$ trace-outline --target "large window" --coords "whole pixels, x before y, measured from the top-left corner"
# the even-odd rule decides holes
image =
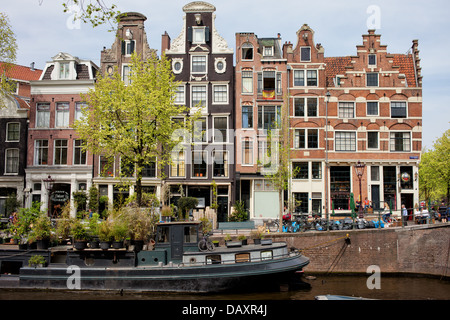
[[[293,172],[295,173],[293,177],[293,179],[308,179],[309,177],[309,173],[308,162],[293,162]]]
[[[5,174],[17,174],[19,171],[19,149],[6,149],[5,154],[6,152],[6,155]]]
[[[48,140],[47,140],[41,139],[43,140],[36,140],[35,143],[35,159],[34,164],[37,165],[47,165],[48,163]]]
[[[294,209],[296,213],[307,213],[309,212],[308,193],[293,193],[295,204],[294,202],[295,209]]]
[[[241,107],[242,111],[242,128],[253,128],[253,106],[243,106]]]
[[[69,127],[69,103],[63,102],[59,103],[56,103],[56,112],[55,116],[56,116],[55,126],[58,127],[65,127],[63,128]]]
[[[350,207],[350,192],[351,188],[350,179],[350,166],[330,166],[330,195],[332,203],[332,207],[337,210],[343,209],[348,210]]]
[[[88,105],[85,103],[81,102],[77,102],[75,105],[75,120],[81,120],[82,118],[82,109],[86,107]]]
[[[298,117],[302,117],[306,116],[311,117],[317,117],[317,98],[294,98],[294,116]]]
[[[407,103],[404,101],[400,102],[391,102],[391,118],[406,118],[407,116]]]
[[[156,176],[156,159],[157,158],[153,157],[151,162],[147,164],[146,164],[142,170],[142,177],[149,178],[155,178]]]
[[[170,176],[173,177],[184,177],[185,175],[185,152],[183,151],[179,151],[175,152],[172,152],[172,163],[170,167]]]
[[[202,118],[198,118],[194,123],[193,136],[193,142],[207,142],[207,119],[203,117]]]
[[[390,135],[390,151],[405,151],[407,152],[411,151],[411,136],[410,132],[391,132]]]
[[[68,140],[62,139],[58,139],[54,141],[55,145],[54,162],[55,165],[67,165],[67,160],[68,144]]]
[[[378,73],[368,73],[366,74],[367,82],[367,86],[378,86]]]
[[[36,123],[36,127],[44,128],[48,128],[50,125],[50,103],[38,103],[37,106]]]
[[[322,177],[322,166],[321,162],[312,162],[312,179],[321,179]]]
[[[318,148],[318,129],[295,129],[294,136],[294,148],[299,149],[306,149],[304,148],[313,149]]]
[[[378,114],[378,102],[367,102],[367,111],[366,109],[367,116],[377,116]]]
[[[335,135],[335,151],[356,151],[356,132],[336,132]]]
[[[242,46],[241,53],[242,51],[242,60],[253,60],[253,45],[250,43],[244,43]]]
[[[213,103],[228,103],[228,86],[226,85],[213,85]]]
[[[70,73],[70,64],[68,63],[60,63],[59,66],[60,66],[59,75],[59,79],[69,79]]]
[[[192,43],[197,44],[204,44],[206,40],[205,35],[205,27],[192,27]]]
[[[353,118],[355,117],[354,102],[339,102],[338,109],[339,115],[338,113],[339,118]]]
[[[228,153],[225,151],[214,151],[213,156],[213,176],[216,177],[228,177]]]
[[[20,123],[10,122],[11,123],[7,123],[6,130],[7,130],[6,141],[9,142],[19,142],[20,140]]]
[[[194,73],[205,73],[207,72],[206,61],[206,56],[192,56],[192,61],[191,72]]]
[[[177,104],[185,104],[185,86],[183,85],[179,86],[177,86],[175,93],[175,99],[174,103]]]
[[[294,86],[317,86],[318,83],[318,79],[317,70],[294,70]],[[306,77],[306,82],[305,80]]]
[[[367,134],[367,148],[370,149],[378,149],[379,144],[378,143],[378,132],[374,131],[368,131]]]
[[[242,71],[242,93],[253,93],[253,71]]]
[[[227,117],[214,117],[214,142],[227,142],[227,137],[228,121]]]
[[[258,129],[264,129],[269,130],[273,129],[277,127],[277,125],[281,123],[281,106],[258,106]]]
[[[191,107],[199,107],[203,108],[206,107],[207,103],[207,86],[203,85],[201,85],[191,86],[192,90],[192,100]]]
[[[125,85],[129,85],[131,83],[130,74],[130,67],[127,65],[122,65],[122,79],[125,84]]]
[[[243,138],[242,143],[242,164],[245,165],[253,165],[253,142],[252,138],[250,138],[246,137],[248,138]]]
[[[193,177],[201,177],[206,178],[207,176],[207,155],[206,151],[193,151],[192,154],[192,173]]]
[[[74,159],[73,164],[76,165],[86,165],[86,152],[83,150],[82,145],[83,145],[82,140],[74,140]]]
[[[99,176],[106,177],[113,177],[114,175],[114,158],[109,158],[105,156],[100,156],[99,158],[100,166],[99,170],[100,168]]]

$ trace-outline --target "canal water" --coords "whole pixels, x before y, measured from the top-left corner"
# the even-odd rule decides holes
[[[372,299],[389,300],[450,300],[450,281],[437,278],[406,276],[381,276],[378,283],[379,288],[369,289],[367,284],[369,276],[328,275],[305,276],[304,281],[307,285],[295,290],[288,290],[282,287],[279,292],[269,292],[226,294],[172,294],[150,293],[136,293],[112,291],[108,292],[100,292],[77,290],[60,292],[56,291],[29,291],[0,289],[0,301],[11,300],[128,300],[136,301],[147,300],[187,300],[191,301],[226,300],[233,301],[244,300],[261,301],[302,300],[314,300],[317,295],[339,295]],[[368,283],[375,284],[370,278]]]

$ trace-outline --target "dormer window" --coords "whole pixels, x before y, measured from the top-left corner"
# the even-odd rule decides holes
[[[59,79],[69,79],[70,75],[70,65],[67,61],[66,63],[60,63],[60,66]]]
[[[303,61],[307,62],[311,61],[311,48],[309,47],[301,47],[300,51],[301,57],[300,55],[301,61]]]
[[[192,43],[193,44],[204,44],[209,41],[209,27],[188,27],[188,41]]]
[[[263,55],[266,56],[273,56],[273,46],[264,46],[263,51]]]

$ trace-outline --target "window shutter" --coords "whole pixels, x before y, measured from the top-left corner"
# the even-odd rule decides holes
[[[188,27],[187,34],[187,40],[188,42],[192,42],[192,27]]]
[[[209,27],[205,27],[205,42],[209,42],[210,40],[210,29]]]
[[[125,41],[122,41],[121,46],[122,55],[125,55],[126,46]]]
[[[130,43],[130,52],[131,54],[134,53],[135,47],[135,42],[133,39]]]

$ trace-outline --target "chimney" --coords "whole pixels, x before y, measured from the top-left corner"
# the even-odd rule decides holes
[[[30,67],[31,71],[35,71],[35,62],[32,62],[30,65]]]
[[[165,51],[170,49],[170,44],[171,40],[169,35],[168,34],[166,30],[162,36],[161,48],[161,52],[164,53]]]

